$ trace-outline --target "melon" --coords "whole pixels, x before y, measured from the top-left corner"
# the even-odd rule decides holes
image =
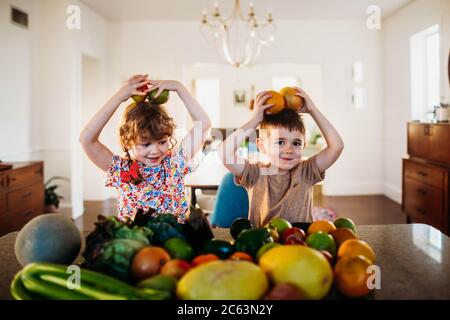
[[[177,297],[184,300],[255,300],[259,299],[264,295],[268,288],[268,281],[266,276],[262,270],[256,265],[247,261],[233,261],[228,260],[224,261],[213,261],[194,268],[187,272],[179,281],[177,287]]]
[[[37,217],[28,222],[21,230],[18,235],[15,242],[15,254],[17,259],[22,266],[35,262],[43,262],[63,264],[72,264],[80,252],[82,240],[80,233],[72,220],[59,214],[45,214]]]

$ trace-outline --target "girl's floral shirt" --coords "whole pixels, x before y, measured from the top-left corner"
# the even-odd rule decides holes
[[[112,161],[107,172],[105,187],[115,187],[118,191],[118,199],[117,204],[119,213],[118,218],[123,221],[129,218],[133,220],[138,209],[142,209],[146,211],[152,208],[156,210],[155,214],[166,213],[170,213],[174,214],[179,222],[184,222],[188,210],[188,206],[185,192],[184,179],[185,175],[191,172],[192,168],[187,162],[184,154],[182,148],[170,151],[158,166],[150,167],[138,161],[139,172],[143,180],[137,185],[132,182],[126,182],[121,180],[121,172],[130,171],[130,161],[117,155],[113,156]]]

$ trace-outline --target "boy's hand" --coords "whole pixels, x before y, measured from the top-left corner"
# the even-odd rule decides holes
[[[299,112],[300,113],[309,113],[316,107],[312,100],[304,90],[298,87],[294,87],[294,88],[297,92],[296,95],[304,99],[304,103],[302,107]]]
[[[116,94],[122,103],[123,102],[130,98],[131,96],[135,95],[144,96],[148,94],[149,90],[149,89],[142,91],[136,90],[139,88],[150,83],[148,78],[148,74],[144,74],[146,75],[135,75],[133,76],[125,82],[123,86],[120,88]]]
[[[150,85],[149,91],[152,91],[157,88],[158,89],[154,97],[155,98],[157,98],[163,91],[164,90],[174,91],[178,92],[178,90],[184,86],[178,81],[174,80],[151,80],[149,81]]]
[[[264,115],[265,110],[274,105],[272,104],[265,104],[265,103],[271,96],[271,94],[267,91],[263,91],[258,94],[255,99],[254,109],[252,115],[252,120],[253,120],[259,124],[262,122]]]

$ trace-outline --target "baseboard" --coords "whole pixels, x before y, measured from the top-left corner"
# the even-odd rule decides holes
[[[401,189],[388,184],[385,184],[384,189],[384,195],[394,201],[400,204],[401,204],[402,200],[402,191]]]

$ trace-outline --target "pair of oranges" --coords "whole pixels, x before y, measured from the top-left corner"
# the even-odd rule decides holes
[[[297,89],[290,87],[286,87],[282,89],[281,88],[280,92],[274,91],[269,91],[269,93],[272,96],[266,100],[265,104],[272,104],[274,105],[264,111],[268,114],[275,114],[280,112],[286,108],[292,109],[298,113],[302,107],[304,103],[303,98],[297,95]]]

